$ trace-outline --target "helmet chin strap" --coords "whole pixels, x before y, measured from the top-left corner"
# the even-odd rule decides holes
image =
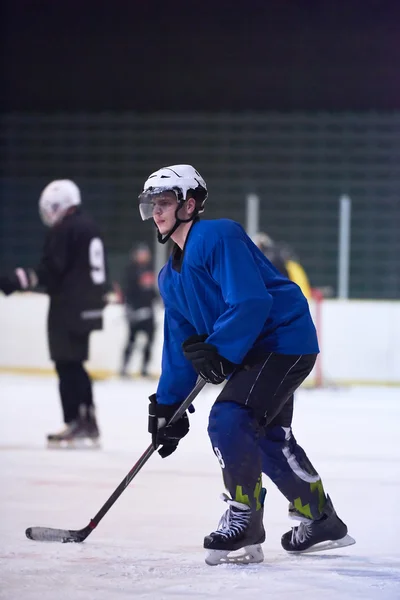
[[[195,211],[190,218],[186,219],[179,219],[178,214],[179,210],[182,208],[185,201],[180,201],[176,209],[175,214],[176,222],[172,228],[167,234],[163,236],[157,228],[157,239],[159,243],[164,244],[170,239],[173,234],[181,224],[190,222],[198,215]],[[154,223],[156,227],[158,226]]]

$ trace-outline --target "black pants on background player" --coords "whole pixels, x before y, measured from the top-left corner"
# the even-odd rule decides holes
[[[127,342],[123,352],[121,376],[127,376],[127,367],[134,350],[136,338],[139,332],[143,332],[146,337],[146,341],[142,351],[142,360],[140,372],[143,377],[150,375],[148,370],[154,338],[155,328],[154,317],[153,313],[151,317],[140,321],[133,321],[128,319],[128,323],[129,329]]]
[[[59,382],[59,389],[64,421],[67,427],[62,431],[48,436],[49,443],[56,443],[62,441],[69,437],[73,438],[80,437],[98,441],[99,434],[93,401],[92,384],[91,379],[83,364],[88,358],[90,333],[74,333],[60,327],[48,327],[48,340],[51,359],[54,363]]]

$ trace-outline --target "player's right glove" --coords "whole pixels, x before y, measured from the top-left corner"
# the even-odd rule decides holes
[[[235,369],[238,366],[219,354],[217,348],[212,344],[205,342],[208,336],[205,334],[203,335],[194,335],[185,340],[182,345],[183,354],[191,363],[196,372],[206,381],[213,384],[221,384]]]
[[[157,404],[156,393],[149,397],[150,402],[149,407],[149,411],[148,430],[152,437],[152,444],[155,450],[161,445],[158,452],[163,459],[175,451],[180,441],[189,431],[189,420],[186,412],[176,421],[172,425],[167,425],[168,422],[179,407],[181,403],[176,403],[171,405],[161,404]]]

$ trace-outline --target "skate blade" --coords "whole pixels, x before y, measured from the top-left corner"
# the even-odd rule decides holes
[[[356,540],[348,534],[342,538],[338,540],[329,540],[316,544],[312,546],[308,549],[301,551],[287,551],[291,554],[303,554],[323,551],[335,549],[350,546],[356,543]]]
[[[205,559],[206,565],[215,566],[222,564],[254,564],[263,562],[264,557],[262,548],[260,544],[247,546],[236,551],[214,550],[208,550]]]
[[[100,443],[98,439],[84,438],[78,438],[72,440],[52,441],[48,441],[47,445],[48,449],[75,450],[93,450],[100,449]]]

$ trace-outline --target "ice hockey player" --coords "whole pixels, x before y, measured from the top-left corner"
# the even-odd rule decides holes
[[[145,243],[138,243],[132,250],[129,263],[125,268],[121,284],[121,288],[126,308],[126,316],[129,330],[127,342],[123,352],[122,363],[120,374],[123,377],[127,376],[127,367],[134,349],[137,334],[141,332],[145,334],[146,340],[142,354],[141,376],[146,378],[149,374],[149,366],[154,338],[155,326],[153,302],[156,296],[155,287],[155,278],[152,266],[152,258],[150,249]]]
[[[304,269],[290,247],[286,244],[277,244],[265,232],[258,232],[254,237],[253,241],[256,245],[264,254],[273,265],[277,268],[279,272],[287,277],[299,286],[303,294],[308,301],[312,296],[312,291],[308,277]]]
[[[44,291],[50,298],[47,327],[49,351],[57,373],[65,426],[62,431],[47,436],[49,447],[98,447],[99,431],[95,415],[91,380],[83,364],[88,358],[89,335],[91,331],[102,328],[102,316],[106,287],[106,268],[103,240],[95,223],[81,208],[80,190],[74,182],[69,180],[57,180],[48,184],[40,196],[39,210],[43,223],[50,228],[46,236],[42,257],[38,266],[34,269],[17,268],[11,274],[0,276],[0,288],[8,295],[15,291]]]
[[[263,253],[273,265],[277,268],[280,273],[289,278],[289,275],[286,266],[285,260],[280,249],[274,242],[265,232],[259,232],[254,236],[253,240],[256,245]]]
[[[282,547],[289,552],[305,552],[318,548],[327,549],[354,543],[325,492],[319,475],[296,440],[291,429],[294,392],[311,371],[318,352],[317,338],[306,300],[297,286],[282,276],[254,244],[239,224],[227,219],[200,221],[199,216],[204,210],[208,193],[205,181],[191,165],[174,165],[161,168],[149,176],[139,197],[139,207],[142,219],[154,218],[159,241],[164,244],[170,237],[175,243],[170,258],[159,274],[159,288],[165,307],[162,371],[156,394],[150,397],[149,428],[154,446],[160,445],[159,452],[162,457],[170,456],[190,428],[187,414],[170,426],[164,426],[194,385],[198,375],[214,385],[228,380],[211,409],[208,430],[213,450],[221,466],[225,485],[230,495],[222,496],[228,506],[216,530],[205,537],[204,546],[207,550],[206,563],[213,565],[225,561],[261,562],[263,558],[261,545],[264,541],[263,510],[266,491],[262,486],[262,471],[272,480],[291,504],[291,517],[296,516],[300,523],[282,535]],[[240,555],[235,558],[231,553],[238,550]]]

